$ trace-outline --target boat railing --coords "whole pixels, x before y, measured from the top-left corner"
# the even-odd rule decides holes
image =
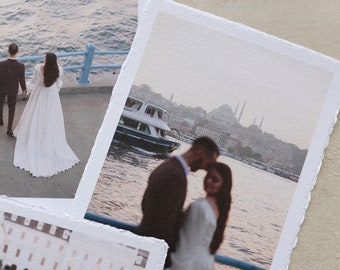
[[[57,58],[62,58],[67,57],[67,58],[79,56],[84,56],[81,63],[77,65],[67,66],[63,66],[63,70],[67,70],[69,71],[76,70],[80,70],[80,74],[78,78],[77,77],[77,82],[81,85],[87,85],[89,82],[88,78],[92,69],[120,69],[123,64],[106,64],[94,65],[93,62],[95,55],[127,55],[129,51],[96,51],[95,45],[89,43],[86,47],[85,51],[78,51],[66,53],[56,53]],[[27,62],[31,61],[32,62],[44,59],[45,55],[41,55],[37,56],[17,57],[20,62]],[[26,76],[30,76],[34,73],[31,71],[26,71],[25,74]]]
[[[86,212],[84,218],[88,220],[115,227],[119,229],[121,229],[136,233],[138,229],[138,225],[134,225],[123,222],[110,218],[98,215],[90,212]],[[229,257],[218,254],[216,254],[215,257],[215,262],[216,262],[223,265],[227,265],[238,269],[247,270],[264,270],[264,269],[246,262]]]

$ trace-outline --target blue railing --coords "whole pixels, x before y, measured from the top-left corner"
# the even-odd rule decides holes
[[[130,231],[134,233],[138,230],[138,226],[129,224],[112,219],[88,212],[87,211],[84,218],[93,221],[118,228]],[[263,270],[265,269],[250,264],[239,260],[234,259],[229,257],[216,254],[215,257],[215,261],[218,263],[225,265],[231,266],[239,269],[246,270]]]
[[[70,66],[63,66],[63,70],[81,70],[80,75],[77,79],[78,83],[82,85],[85,85],[89,83],[88,78],[90,73],[92,69],[120,69],[122,65],[121,64],[99,65],[92,65],[95,55],[127,55],[129,51],[96,51],[94,44],[88,44],[85,51],[65,53],[56,54],[58,58],[80,56],[84,56],[82,63],[78,65]],[[44,59],[44,55],[39,56],[18,57],[18,60],[22,62],[33,61]],[[25,75],[28,76],[32,75],[33,71],[27,71]]]

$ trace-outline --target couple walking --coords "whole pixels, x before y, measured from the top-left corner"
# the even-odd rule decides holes
[[[44,64],[37,64],[34,68],[33,76],[26,86],[25,77],[25,66],[16,59],[18,48],[17,44],[13,43],[8,46],[8,59],[0,62],[0,125],[4,126],[3,109],[6,96],[7,98],[8,112],[7,135],[11,138],[16,138],[16,143],[14,153],[14,165],[29,172],[36,177],[50,177],[70,168],[74,165],[80,161],[66,142],[63,113],[60,100],[59,93],[62,83],[63,69],[57,63],[57,58],[55,54],[50,52],[46,54]],[[19,83],[24,94],[29,93],[29,98],[16,128],[12,131],[17,96],[19,88]]]
[[[210,270],[214,268],[214,255],[222,242],[230,208],[231,202],[232,175],[229,167],[222,163],[216,162],[219,152],[217,145],[209,137],[200,137],[194,141],[190,149],[181,155],[170,158],[157,167],[150,175],[147,187],[142,200],[142,209],[143,215],[139,230],[139,234],[143,236],[150,236],[165,240],[169,246],[167,257],[165,263],[165,269],[178,270]],[[187,191],[187,175],[200,169],[207,170],[203,185],[206,196],[191,203],[186,211],[182,211]]]

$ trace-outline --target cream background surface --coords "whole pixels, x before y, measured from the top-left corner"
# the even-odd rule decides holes
[[[176,0],[178,2],[254,28],[264,32],[311,49],[334,58],[340,60],[340,1],[334,0],[296,0],[276,1],[260,0],[256,1],[250,0]],[[324,160],[315,186],[311,194],[311,199],[298,236],[298,242],[292,254],[289,270],[315,269],[332,270],[340,269],[340,217],[339,213],[340,203],[340,184],[339,180],[340,170],[339,162],[340,150],[340,120],[335,125],[331,135],[329,145],[325,152]]]

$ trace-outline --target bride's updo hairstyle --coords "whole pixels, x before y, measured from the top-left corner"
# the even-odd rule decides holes
[[[45,87],[49,87],[52,86],[59,76],[59,70],[57,62],[57,58],[55,54],[50,52],[48,52],[45,57],[44,74],[44,83]]]

